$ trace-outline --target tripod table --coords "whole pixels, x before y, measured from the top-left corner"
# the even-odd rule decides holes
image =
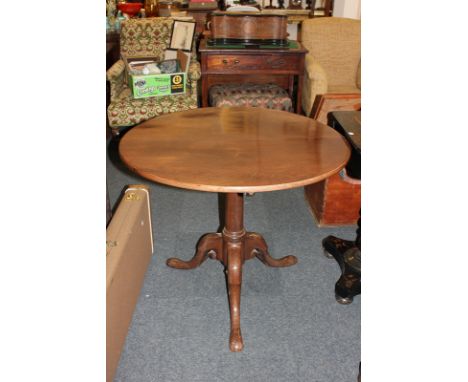
[[[224,227],[221,232],[205,234],[199,241],[195,255],[188,261],[172,258],[166,262],[169,267],[180,269],[192,269],[199,266],[208,257],[222,262],[226,268],[231,321],[229,345],[231,351],[242,351],[243,345],[240,324],[240,303],[243,262],[256,257],[268,266],[279,267],[294,265],[298,259],[290,254],[277,260],[270,256],[266,242],[260,234],[246,231],[243,223],[244,194],[290,189],[318,182],[336,173],[345,166],[350,156],[350,149],[342,136],[332,129],[309,118],[288,112],[258,108],[233,107],[229,108],[204,108],[168,114],[147,121],[131,129],[121,139],[119,150],[122,160],[131,170],[148,179],[163,184],[186,189],[222,193],[226,195]]]

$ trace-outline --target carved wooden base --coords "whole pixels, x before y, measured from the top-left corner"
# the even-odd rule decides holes
[[[240,301],[242,278],[242,266],[245,261],[256,257],[268,266],[277,267],[284,267],[293,265],[297,263],[297,257],[289,255],[277,260],[269,255],[267,244],[261,235],[251,232],[246,232],[243,225],[243,194],[230,193],[226,194],[225,225],[222,233],[207,233],[199,241],[195,255],[188,262],[175,258],[167,259],[167,265],[173,268],[182,269],[193,269],[200,265],[209,257],[223,263],[226,268],[231,324],[229,344],[231,351],[236,352],[243,350],[243,342],[240,325]]]
[[[326,256],[330,258],[335,258],[341,268],[342,274],[335,285],[335,296],[338,303],[345,304],[350,304],[355,296],[361,293],[361,257],[360,250],[355,241],[344,240],[331,235],[323,239],[322,243]]]

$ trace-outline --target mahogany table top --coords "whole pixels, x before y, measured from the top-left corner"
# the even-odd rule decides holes
[[[317,182],[337,173],[347,162],[350,156],[350,149],[342,136],[331,128],[306,117],[291,113],[269,109],[241,107],[221,108],[210,107],[168,114],[147,121],[133,128],[125,134],[120,143],[119,149],[122,160],[131,170],[152,181],[181,188],[215,192],[255,192],[270,191],[294,188]]]

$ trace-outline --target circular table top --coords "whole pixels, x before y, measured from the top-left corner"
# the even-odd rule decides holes
[[[350,149],[342,136],[331,128],[306,117],[287,112],[260,108],[237,107],[227,108],[210,107],[168,114],[146,121],[127,132],[121,140],[119,148],[121,159],[131,170],[152,181],[181,188],[215,192],[257,192],[287,189],[303,186],[320,181],[338,172],[348,162],[350,155]]]

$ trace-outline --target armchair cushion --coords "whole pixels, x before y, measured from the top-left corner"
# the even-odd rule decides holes
[[[301,25],[302,29],[302,43],[309,51],[306,57],[306,72],[304,77],[302,103],[304,111],[309,116],[316,95],[330,93],[337,93],[340,88],[346,93],[360,92],[360,20],[335,17],[324,17],[305,20]]]
[[[125,87],[116,100],[110,103],[108,110],[108,114],[109,124],[111,128],[115,128],[134,125],[154,117],[164,114],[192,109],[198,108],[197,102],[196,89],[194,93],[187,89],[187,94],[174,96],[153,97],[140,99],[134,99],[131,93],[131,88]]]
[[[309,50],[308,54],[314,57],[321,65],[327,74],[329,85],[349,85],[356,86],[356,80],[357,70],[360,60],[361,51],[360,36],[360,20],[351,19],[336,17],[324,17],[322,18],[314,18],[306,20],[301,24],[302,28],[302,44]]]
[[[156,57],[162,60],[164,56],[164,51],[169,44],[172,31],[173,19],[166,17],[160,17],[156,18],[129,19],[122,23],[122,27],[120,37],[120,51],[123,56],[132,57]]]

